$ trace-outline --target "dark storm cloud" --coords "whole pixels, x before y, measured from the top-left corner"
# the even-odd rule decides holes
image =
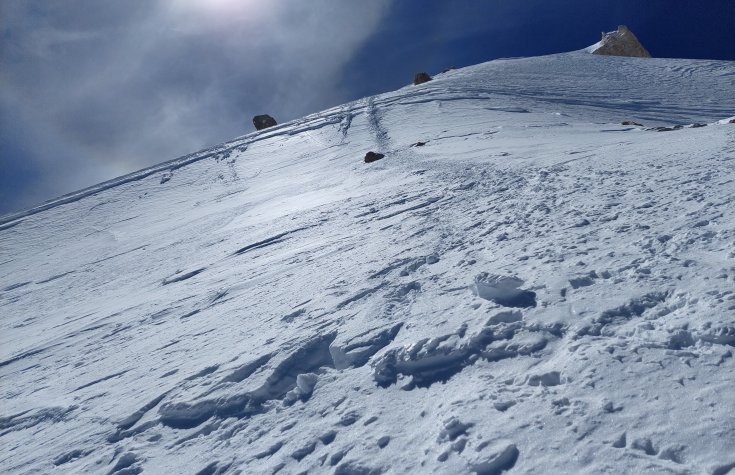
[[[106,2],[95,0],[62,0],[54,1],[4,0],[0,5],[1,48],[0,53],[0,154],[0,213],[154,164],[251,131],[250,117],[259,113],[270,113],[282,122],[351,98],[339,79],[353,54],[378,26],[386,8],[385,1],[263,0],[133,0]]]

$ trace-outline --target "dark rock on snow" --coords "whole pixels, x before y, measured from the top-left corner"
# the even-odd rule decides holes
[[[637,122],[629,120],[627,120],[622,122],[622,125],[631,125],[638,126],[642,126],[644,125]]]
[[[418,85],[432,80],[431,76],[428,73],[424,72],[418,72],[420,73],[416,73],[414,80],[414,85]]]
[[[384,154],[383,154],[370,151],[366,154],[364,159],[365,163],[370,163],[381,159],[384,158]]]
[[[258,115],[253,118],[253,123],[256,129],[256,130],[260,130],[277,125],[277,123],[274,118],[266,114]]]
[[[681,125],[676,125],[672,127],[662,127],[664,126],[655,127],[647,129],[645,129],[649,131],[664,132],[678,130],[682,129],[684,127]]]

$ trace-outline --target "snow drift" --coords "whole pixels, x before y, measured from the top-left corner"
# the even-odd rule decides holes
[[[735,423],[732,410],[735,375],[735,126],[722,119],[733,117],[735,65],[730,62],[607,57],[578,52],[534,58],[501,60],[436,75],[432,81],[340,106],[82,191],[0,220],[0,409],[0,463],[6,473],[480,473],[726,473],[735,466]],[[371,149],[386,157],[368,165],[362,158]]]

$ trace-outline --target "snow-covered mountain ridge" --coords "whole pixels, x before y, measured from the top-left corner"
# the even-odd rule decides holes
[[[734,380],[735,303],[735,126],[723,120],[735,114],[733,62],[603,57],[577,52],[534,58],[499,60],[435,76],[435,80],[333,108],[92,188],[2,220],[0,227],[0,409],[0,463],[8,473],[473,473],[726,473],[735,466]],[[369,149],[387,155],[368,165],[361,159]],[[685,126],[665,133],[646,129]]]

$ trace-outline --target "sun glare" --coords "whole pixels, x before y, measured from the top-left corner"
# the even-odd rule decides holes
[[[261,22],[278,10],[278,1],[272,0],[164,0],[173,14],[182,22],[192,28],[198,28],[206,25],[210,26],[214,25],[218,28],[225,28],[236,25],[243,25]]]
[[[209,13],[256,13],[262,11],[267,8],[270,2],[266,2],[255,0],[171,0],[172,4],[177,7],[186,10],[196,10]]]

